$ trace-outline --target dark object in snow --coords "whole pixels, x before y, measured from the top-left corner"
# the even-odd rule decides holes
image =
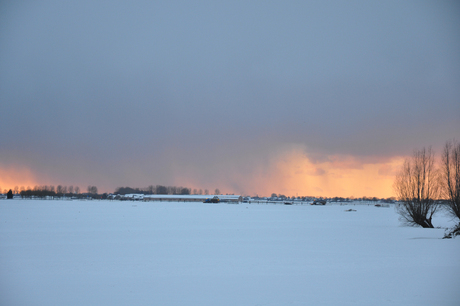
[[[356,210],[352,209],[347,209],[349,210],[345,210],[345,212],[356,212]]]
[[[219,203],[220,201],[220,199],[216,196],[212,197],[214,198],[208,198],[202,203]]]
[[[324,200],[315,200],[310,204],[313,205],[326,205],[326,201]]]
[[[284,202],[285,205],[291,205],[294,203],[292,202]]]
[[[13,199],[13,194],[11,189],[10,189],[7,194],[7,199]]]
[[[460,223],[459,223],[448,232],[444,235],[443,239],[447,239],[454,238],[457,236],[460,236]]]

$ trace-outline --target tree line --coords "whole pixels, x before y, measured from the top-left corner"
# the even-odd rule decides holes
[[[26,188],[22,186],[20,187],[17,186],[9,190],[4,189],[4,194],[11,194],[9,198],[15,195],[19,195],[23,198],[60,198],[64,197],[75,198],[85,198],[90,197],[96,199],[104,199],[108,197],[108,193],[98,194],[98,190],[97,186],[89,185],[86,190],[86,194],[81,192],[80,187],[71,185],[67,186],[60,185],[56,186],[52,185],[48,185],[29,187]],[[210,193],[208,189],[194,189],[178,186],[151,185],[145,188],[117,187],[114,194],[124,195],[133,193],[144,194],[154,194],[187,195],[209,195]],[[220,190],[215,188],[214,193],[215,195],[220,194]]]
[[[382,198],[374,197],[368,197],[364,196],[360,198],[355,198],[354,196],[348,197],[333,197],[311,196],[288,196],[281,194],[272,193],[269,199],[272,200],[292,200],[309,201],[320,198],[321,199],[326,200],[330,202],[343,202],[360,201],[364,201],[383,202],[392,203],[396,201],[395,197]]]
[[[445,236],[449,238],[453,236],[460,235],[460,143],[453,141],[447,141],[442,152],[440,161],[438,163],[431,147],[415,150],[412,156],[406,159],[395,179],[394,188],[400,203],[396,208],[402,220],[409,225],[420,226],[426,228],[433,228],[432,217],[444,207],[452,217],[456,219],[459,223]],[[438,199],[443,198],[448,205],[443,205]]]
[[[28,188],[20,187],[22,188],[15,187],[14,190],[11,190],[12,194],[19,194],[23,198],[60,198],[64,197],[75,198],[85,198],[89,197],[94,198],[103,198],[103,195],[99,195],[97,187],[91,185],[87,187],[87,193],[80,193],[80,187],[71,185],[67,186],[59,185],[55,187],[54,185],[44,185],[42,186],[35,186],[34,188],[26,187]]]
[[[177,186],[171,186],[155,185],[157,186],[150,185],[149,187],[143,188],[120,187],[116,188],[114,194],[124,195],[127,194],[147,194],[180,195],[208,195],[210,194],[208,189],[192,189],[187,187]],[[215,188],[214,195],[220,194],[220,190]]]

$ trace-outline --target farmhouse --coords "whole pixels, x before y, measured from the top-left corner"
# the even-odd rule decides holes
[[[143,201],[159,201],[180,202],[204,202],[206,199],[215,197],[215,195],[167,195],[154,194],[152,195],[143,195]],[[243,201],[242,196],[238,195],[216,195],[219,198],[220,202],[231,203],[237,204]]]

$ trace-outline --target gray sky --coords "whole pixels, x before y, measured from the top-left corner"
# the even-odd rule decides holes
[[[385,163],[393,158],[410,155],[413,149],[431,145],[437,149],[447,140],[460,137],[460,5],[454,1],[129,1],[43,1],[31,2],[3,1],[0,5],[0,172],[13,178],[3,184],[21,184],[21,175],[11,175],[12,168],[37,184],[96,185],[102,191],[113,191],[117,186],[180,185],[239,193],[263,192],[280,170],[275,169],[294,149],[314,165],[336,158],[352,159],[359,164]],[[292,193],[280,181],[270,187],[273,192]]]

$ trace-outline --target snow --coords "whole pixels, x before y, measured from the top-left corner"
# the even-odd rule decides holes
[[[0,200],[0,305],[233,305],[460,305],[460,239],[443,239],[444,229],[427,229],[408,227],[401,224],[393,207],[387,208],[364,205],[331,205],[321,206],[299,205],[245,204],[234,205],[173,202]],[[433,220],[434,225],[444,227],[454,225],[449,218],[441,214]],[[351,208],[357,211],[345,212]]]

